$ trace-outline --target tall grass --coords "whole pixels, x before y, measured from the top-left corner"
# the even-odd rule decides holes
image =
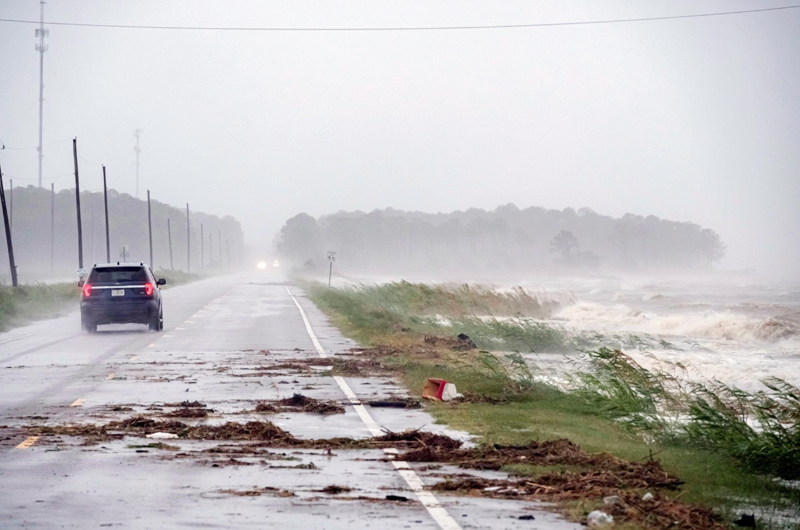
[[[572,389],[600,413],[621,423],[631,430],[662,442],[678,442],[719,452],[734,459],[755,472],[793,480],[800,479],[800,389],[779,378],[763,380],[764,390],[750,392],[715,381],[690,382],[685,376],[686,367],[675,363],[661,362],[651,369],[646,369],[621,351],[601,348],[587,353],[593,370],[578,372],[572,376]]]
[[[77,282],[50,284],[41,283],[16,287],[0,285],[0,330],[4,331],[12,327],[24,324],[33,320],[56,316],[70,309],[76,308],[80,292]]]

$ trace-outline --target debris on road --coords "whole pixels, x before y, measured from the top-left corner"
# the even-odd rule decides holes
[[[293,492],[272,487],[261,487],[248,490],[240,490],[228,489],[218,490],[218,493],[227,495],[243,497],[252,497],[264,495],[271,495],[279,497],[291,497],[296,495]]]
[[[390,501],[407,502],[410,500],[406,497],[398,495],[386,495],[386,500]]]
[[[615,496],[621,500],[604,507],[607,513],[622,522],[634,522],[645,528],[663,530],[678,528],[689,530],[722,530],[726,528],[716,514],[704,507],[682,503],[678,500],[665,497],[650,502],[646,507],[640,505],[640,489],[637,484],[627,484],[608,471],[600,472],[572,473],[568,472],[547,474],[532,479],[508,480],[474,477],[443,481],[431,486],[431,490],[478,496],[522,500],[566,501],[593,499]]]
[[[208,410],[204,408],[181,408],[168,413],[164,415],[168,417],[191,418],[200,418],[208,416]]]
[[[604,528],[608,526],[613,525],[613,516],[609,515],[604,512],[599,510],[595,510],[590,513],[587,518],[587,525],[591,528]]]
[[[314,490],[316,491],[329,494],[336,495],[353,491],[353,488],[342,486],[334,485],[330,485],[320,490]]]
[[[146,438],[153,439],[177,439],[178,435],[172,433],[156,432],[157,433],[148,434],[147,433]]]
[[[320,439],[298,439],[288,432],[268,421],[252,421],[244,423],[228,422],[216,425],[197,425],[191,426],[178,421],[161,421],[141,416],[135,416],[122,421],[115,421],[102,425],[88,424],[84,425],[26,426],[26,430],[31,433],[46,436],[57,435],[83,437],[87,444],[130,436],[145,436],[157,433],[173,434],[176,438],[202,440],[235,440],[267,443],[273,447],[324,448],[377,448],[390,446],[405,449],[433,448],[443,451],[453,451],[461,446],[462,442],[444,435],[417,430],[409,430],[398,433],[387,431],[385,435],[364,439],[342,438]]]
[[[182,402],[176,403],[164,403],[164,407],[189,408],[206,408],[206,405],[198,401],[189,401],[187,400]]]
[[[299,409],[305,412],[312,412],[322,414],[339,414],[345,412],[344,407],[337,403],[329,401],[323,401],[308,397],[298,393],[296,393],[290,398],[279,400],[276,404],[293,409]]]
[[[159,449],[163,450],[176,451],[180,449],[179,447],[166,444],[165,443],[157,442],[158,443],[140,444],[129,444],[127,448],[136,449]]]
[[[367,404],[372,407],[381,408],[403,408],[412,409],[421,408],[421,404],[418,400],[411,398],[405,398],[407,399],[384,400],[369,401]]]
[[[426,432],[417,429],[415,430],[408,430],[398,433],[386,430],[386,434],[372,439],[379,442],[410,442],[419,447],[420,446],[427,448],[436,448],[444,450],[454,450],[459,448],[464,443],[445,435]]]

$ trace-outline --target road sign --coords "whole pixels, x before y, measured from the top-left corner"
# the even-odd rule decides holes
[[[334,251],[328,251],[327,254],[327,259],[332,263],[336,261],[336,252]]]

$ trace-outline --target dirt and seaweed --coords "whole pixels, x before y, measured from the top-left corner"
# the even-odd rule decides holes
[[[260,442],[267,443],[272,447],[315,448],[371,448],[394,447],[406,450],[430,447],[440,447],[444,450],[454,450],[461,446],[462,442],[443,435],[417,430],[409,430],[398,433],[387,431],[385,435],[366,439],[340,438],[318,439],[300,439],[268,421],[230,422],[214,425],[189,425],[180,421],[160,420],[144,416],[135,416],[124,420],[109,422],[105,424],[75,424],[36,426],[24,427],[28,433],[43,436],[65,436],[82,437],[88,444],[120,438],[126,436],[145,437],[150,434],[159,433],[175,434],[179,439],[196,440],[219,440]]]
[[[638,484],[631,484],[610,471],[598,471],[579,473],[551,473],[537,477],[535,481],[487,479],[475,477],[441,481],[430,488],[436,491],[473,495],[477,496],[523,500],[574,501],[588,499],[604,499],[601,509],[614,517],[615,521],[633,524],[643,528],[662,530],[672,529],[723,530],[727,528],[717,514],[705,507],[683,503],[676,499],[658,494],[644,498],[642,491],[651,488],[647,480],[637,480]]]
[[[295,411],[309,412],[327,415],[328,414],[343,414],[345,411],[343,406],[335,402],[315,399],[295,392],[292,397],[283,399],[278,401],[277,405],[281,406],[284,410]]]

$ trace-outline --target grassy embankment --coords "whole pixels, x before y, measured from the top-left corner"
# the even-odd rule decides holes
[[[16,288],[0,284],[0,332],[4,331],[39,320],[58,317],[76,309],[81,290],[76,282],[50,284],[40,283],[20,286]],[[165,278],[167,282],[166,288],[177,286],[199,280],[207,276],[173,270],[159,269],[156,273],[157,278]]]
[[[762,527],[800,528],[800,524],[786,521],[799,518],[800,492],[776,480],[776,475],[795,480],[800,472],[798,426],[800,399],[796,388],[776,386],[773,391],[752,395],[721,387],[688,386],[675,372],[675,365],[649,373],[622,353],[601,347],[605,340],[619,348],[627,344],[657,348],[664,344],[650,337],[576,336],[533,319],[546,317],[558,306],[521,290],[501,293],[486,288],[462,286],[453,288],[404,283],[329,290],[318,284],[303,285],[310,297],[344,333],[366,346],[379,346],[394,353],[382,359],[397,366],[411,393],[419,395],[426,377],[439,377],[455,383],[461,392],[470,392],[466,403],[431,404],[427,409],[441,422],[479,436],[482,443],[518,444],[566,437],[591,452],[607,452],[631,462],[655,457],[665,470],[686,482],[679,492],[672,493],[683,501],[711,506],[731,522],[734,511],[757,511]],[[464,332],[485,350],[518,352],[591,350],[585,363],[592,368],[574,372],[569,382],[556,387],[517,354],[493,354],[478,350],[463,352],[437,346],[427,335],[450,337]],[[519,464],[506,470],[533,478],[554,469]],[[576,517],[602,503],[597,499],[571,504]],[[750,420],[761,421],[762,432],[746,426]]]

